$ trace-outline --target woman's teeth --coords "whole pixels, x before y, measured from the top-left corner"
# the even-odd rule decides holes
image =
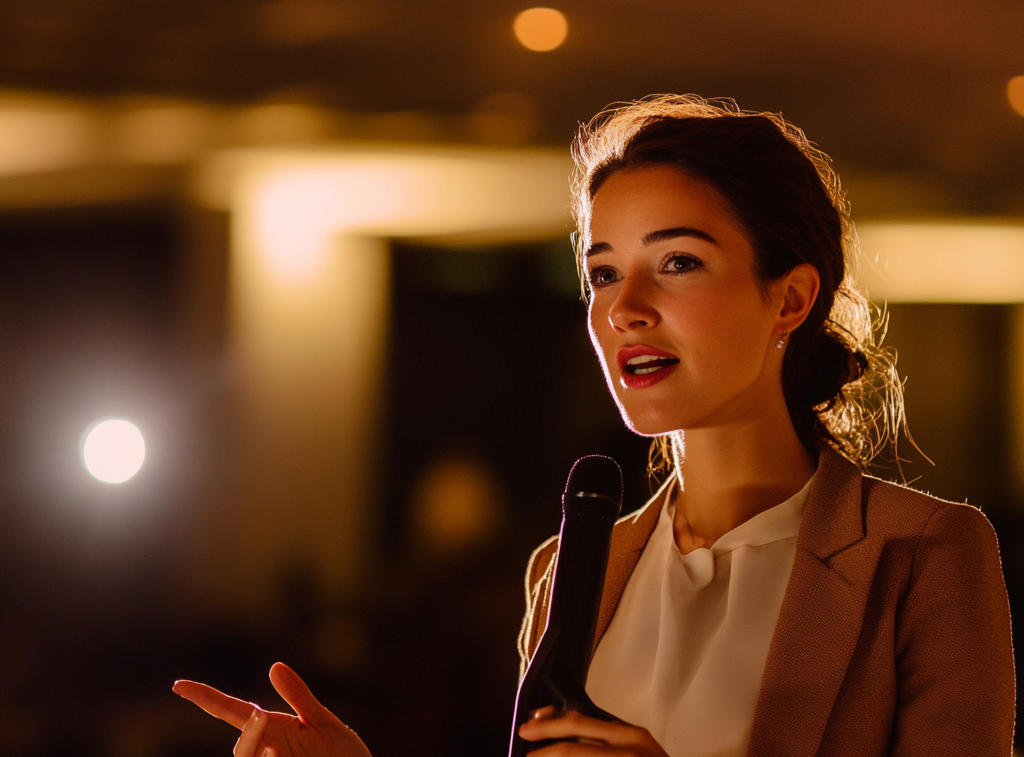
[[[626,372],[635,375],[641,375],[653,373],[675,363],[680,362],[675,358],[670,358],[651,355],[642,355],[630,359],[626,364],[625,368]]]

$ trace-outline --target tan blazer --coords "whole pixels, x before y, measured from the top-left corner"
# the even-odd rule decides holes
[[[823,451],[802,520],[793,567],[767,657],[756,706],[748,755],[752,757],[866,756],[1011,755],[1015,693],[1009,610],[994,530],[975,507],[951,503],[861,474],[855,466],[830,448]],[[620,520],[615,527],[597,634],[600,641],[658,518],[665,486],[643,509]],[[524,668],[543,631],[558,540],[550,539],[532,555],[527,574],[527,612],[519,637]]]

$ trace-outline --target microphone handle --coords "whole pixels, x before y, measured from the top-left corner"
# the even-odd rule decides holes
[[[519,737],[518,730],[534,710],[550,705],[602,720],[617,720],[614,716],[595,705],[585,691],[609,555],[612,528],[619,511],[619,504],[610,498],[597,495],[567,495],[564,499],[563,515],[545,630],[519,687],[508,757],[521,757],[552,742],[527,742]]]

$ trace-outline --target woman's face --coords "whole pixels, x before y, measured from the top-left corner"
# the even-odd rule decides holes
[[[674,168],[657,166],[617,172],[608,178],[593,198],[590,247],[585,256],[585,268],[592,294],[589,310],[589,330],[611,391],[628,426],[642,436],[727,425],[755,416],[781,397],[780,377],[782,350],[777,350],[779,309],[771,292],[766,298],[754,273],[754,250],[728,204],[714,189]]]

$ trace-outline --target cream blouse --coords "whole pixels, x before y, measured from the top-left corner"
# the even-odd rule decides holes
[[[684,556],[675,545],[672,524],[675,509],[667,496],[657,525],[625,589],[614,616],[593,657],[586,688],[594,703],[627,722],[646,727],[670,757],[740,757],[746,754],[761,677],[795,555],[798,532],[811,481],[784,503],[759,514],[722,536],[709,548],[698,548]]]

